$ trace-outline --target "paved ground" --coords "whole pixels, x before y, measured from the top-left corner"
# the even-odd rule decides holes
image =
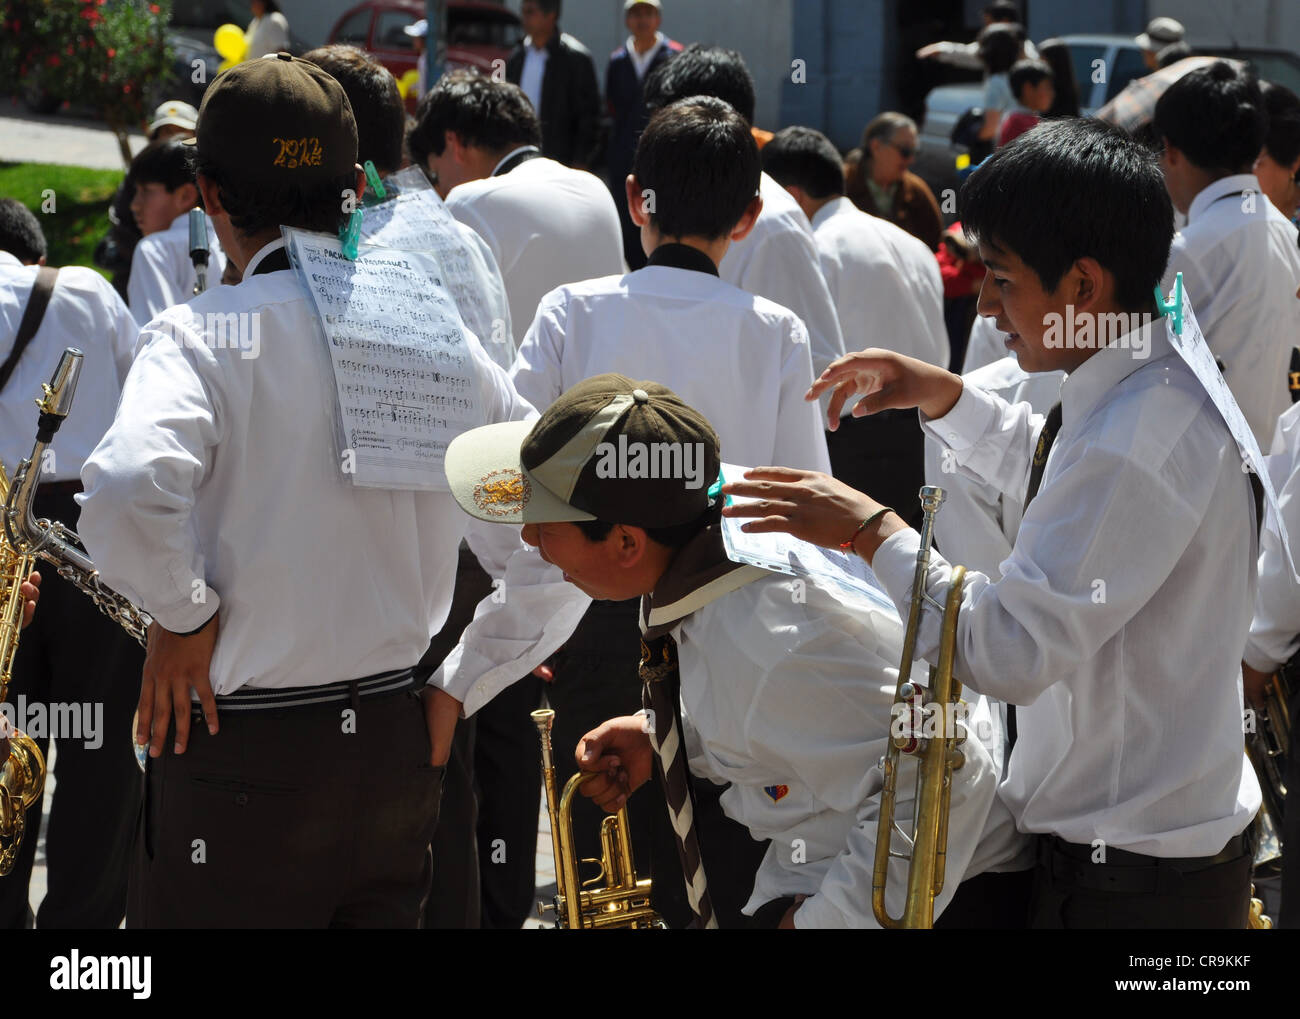
[[[116,138],[105,125],[62,112],[47,116],[32,114],[24,106],[0,98],[0,160],[7,162],[39,162],[117,170],[123,169],[123,162]],[[136,132],[130,139],[132,154],[138,152],[146,143],[143,134]]]

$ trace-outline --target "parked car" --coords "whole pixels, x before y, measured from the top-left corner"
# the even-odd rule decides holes
[[[1082,114],[1091,115],[1113,98],[1131,81],[1148,73],[1135,39],[1127,35],[1081,35],[1062,36],[1070,50]],[[922,146],[935,166],[951,166],[956,157],[967,150],[951,143],[952,129],[963,113],[982,102],[982,84],[938,86],[927,95],[925,116],[920,133]],[[1300,56],[1284,49],[1261,47],[1239,47],[1225,44],[1195,46],[1192,53],[1228,57],[1247,63],[1262,79],[1286,86],[1300,94]],[[1105,74],[1096,74],[1094,69],[1103,70]]]
[[[413,40],[403,29],[426,16],[426,8],[422,0],[366,0],[343,14],[330,32],[328,42],[356,45],[383,64],[399,79],[418,65]],[[496,3],[453,0],[446,4],[447,26],[446,63],[449,68],[474,67],[490,75],[497,66],[493,61],[504,61],[523,37],[522,25],[517,15]],[[408,106],[414,106],[414,98],[408,100]]]

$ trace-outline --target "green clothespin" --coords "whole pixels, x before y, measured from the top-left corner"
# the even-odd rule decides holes
[[[367,160],[363,167],[369,187],[377,199],[381,201],[387,199],[387,192],[372,161]]]
[[[1162,315],[1171,315],[1173,320],[1173,329],[1175,334],[1180,336],[1183,322],[1183,285],[1182,272],[1176,274],[1172,300],[1169,303],[1165,301],[1159,287],[1155,287],[1155,297],[1157,305]]]
[[[358,209],[350,214],[346,225],[341,229],[339,237],[342,247],[342,253],[346,259],[356,261],[362,225],[363,213]]]
[[[724,479],[721,471],[717,479],[708,491],[709,503],[711,507],[722,493],[722,488],[724,484]],[[730,496],[726,496],[725,505],[730,505],[732,501]]]

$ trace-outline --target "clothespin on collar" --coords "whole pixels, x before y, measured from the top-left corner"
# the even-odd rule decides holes
[[[350,214],[346,224],[340,231],[339,237],[342,247],[342,253],[344,257],[352,261],[356,260],[361,233],[363,213],[358,208]]]
[[[1162,316],[1168,315],[1172,316],[1174,334],[1180,336],[1183,322],[1183,285],[1182,272],[1177,272],[1175,279],[1172,301],[1166,302],[1158,285],[1155,289],[1155,298],[1157,306]]]
[[[372,160],[366,160],[363,167],[368,185],[370,189],[374,194],[377,199],[381,201],[387,199],[387,191],[379,176]]]

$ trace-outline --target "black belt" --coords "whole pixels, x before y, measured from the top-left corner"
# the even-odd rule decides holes
[[[412,668],[384,673],[358,680],[340,682],[311,687],[277,688],[242,688],[230,694],[217,696],[215,700],[218,712],[279,710],[349,703],[354,707],[363,699],[393,695],[422,687],[427,677],[427,672]],[[201,705],[195,701],[192,706],[194,714],[201,715]]]
[[[1039,864],[1047,869],[1049,876],[1084,889],[1131,894],[1172,894],[1196,881],[1201,872],[1244,858],[1253,859],[1252,840],[1247,830],[1229,840],[1223,849],[1213,856],[1190,858],[1160,858],[1106,846],[1104,862],[1092,862],[1098,850],[1091,846],[1070,843],[1056,836],[1044,835],[1039,837]]]

